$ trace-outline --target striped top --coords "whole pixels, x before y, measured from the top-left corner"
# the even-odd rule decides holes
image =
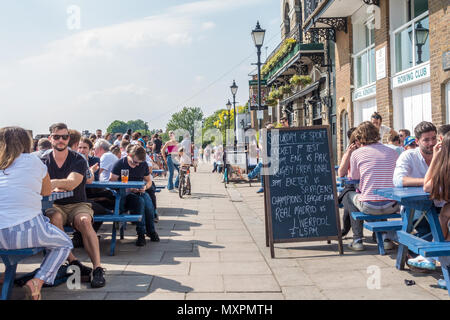
[[[372,190],[386,188],[393,188],[393,175],[398,155],[396,151],[380,143],[376,143],[359,148],[352,153],[350,160],[350,172],[349,174],[352,180],[360,180],[359,188],[361,192],[359,196],[359,201],[383,201],[390,200],[374,194]]]

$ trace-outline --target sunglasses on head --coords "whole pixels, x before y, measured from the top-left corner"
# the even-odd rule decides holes
[[[58,135],[54,134],[56,135],[52,135],[52,138],[55,140],[60,140],[62,138],[63,140],[67,140],[69,139],[69,135]]]

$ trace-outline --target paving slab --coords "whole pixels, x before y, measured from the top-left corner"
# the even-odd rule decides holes
[[[281,289],[273,275],[223,275],[224,280],[225,288],[227,292],[281,292]]]

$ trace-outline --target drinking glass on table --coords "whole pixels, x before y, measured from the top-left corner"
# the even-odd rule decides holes
[[[129,174],[129,170],[128,169],[125,169],[121,170],[121,179],[122,183],[128,183]]]

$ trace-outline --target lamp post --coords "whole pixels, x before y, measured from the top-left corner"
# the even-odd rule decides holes
[[[257,49],[258,63],[257,61],[258,71],[258,112],[260,112],[261,106],[261,48],[264,42],[265,32],[265,30],[260,27],[259,21],[258,21],[255,29],[253,30],[252,31],[252,35],[254,43]],[[261,128],[261,119],[258,119],[258,130],[262,129]]]
[[[231,103],[229,99],[226,105],[228,111],[227,115],[228,121],[227,129],[231,128],[230,127],[230,117]],[[226,137],[228,141],[228,136],[226,133]],[[229,144],[227,143],[226,143],[227,145]]]
[[[421,64],[423,62],[422,59],[422,48],[425,44],[428,38],[429,33],[429,29],[424,28],[421,23],[420,20],[415,30],[415,34],[417,49],[418,59],[417,64]]]
[[[237,93],[238,87],[235,82],[235,80],[233,80],[233,84],[230,86],[231,92],[233,96],[233,101],[234,119],[234,151],[236,151],[237,143],[237,134],[236,117],[236,108],[235,103],[236,105],[235,97]]]
[[[228,185],[228,174],[229,170],[227,161],[228,155],[227,156],[228,137],[228,130],[226,130],[226,141],[224,151],[224,175],[225,187],[227,183]],[[230,125],[230,117],[231,103],[229,99],[226,105],[227,109],[227,124],[226,128],[229,129]]]

